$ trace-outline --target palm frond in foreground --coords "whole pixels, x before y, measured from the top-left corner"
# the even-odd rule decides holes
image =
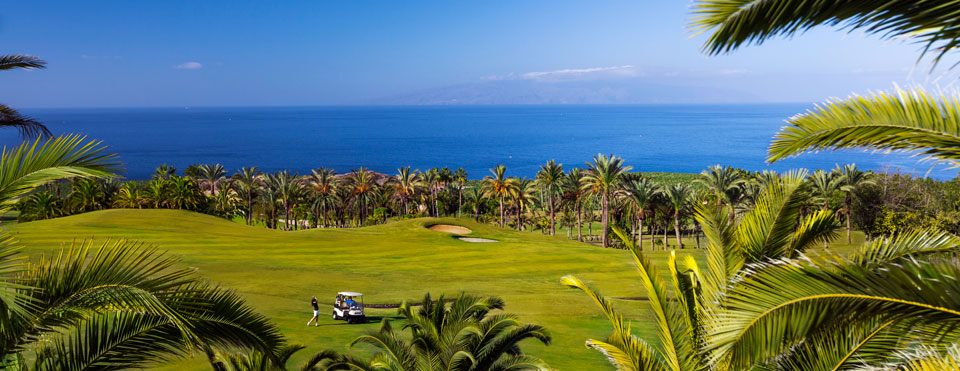
[[[857,148],[867,148],[877,150],[894,150],[915,151],[923,156],[960,164],[960,96],[935,95],[919,90],[898,90],[894,93],[876,93],[869,96],[853,96],[849,98],[831,100],[803,114],[791,118],[787,121],[789,125],[776,135],[769,151],[769,162],[812,151]]]

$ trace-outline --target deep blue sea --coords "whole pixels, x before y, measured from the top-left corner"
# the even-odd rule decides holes
[[[936,164],[903,154],[886,154],[849,151],[809,154],[767,166],[764,160],[769,142],[787,118],[812,107],[806,104],[759,105],[504,106],[327,107],[237,108],[178,108],[30,109],[22,111],[46,123],[56,133],[82,133],[101,140],[120,156],[129,179],[148,179],[157,166],[166,162],[180,169],[194,163],[221,163],[231,172],[242,166],[257,166],[264,171],[289,170],[303,174],[322,166],[345,172],[362,166],[391,175],[401,165],[422,169],[437,167],[465,168],[472,179],[483,178],[495,164],[505,163],[510,175],[532,177],[542,163],[554,158],[566,168],[581,167],[596,153],[615,154],[640,171],[698,172],[712,164],[724,164],[752,170],[772,169],[780,171],[795,168],[833,168],[836,164],[854,162],[865,169],[926,173]],[[941,179],[953,178],[958,173],[939,164],[929,175]],[[0,138],[5,145],[19,142],[15,131],[3,131]]]

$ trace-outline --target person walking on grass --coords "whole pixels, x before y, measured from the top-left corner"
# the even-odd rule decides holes
[[[311,303],[313,307],[313,317],[307,322],[307,326],[308,326],[312,323],[310,322],[315,322],[315,326],[319,326],[319,309],[317,297],[313,296],[311,302]]]

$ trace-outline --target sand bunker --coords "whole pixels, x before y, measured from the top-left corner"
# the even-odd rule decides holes
[[[482,238],[460,237],[455,237],[459,240],[467,242],[476,243],[490,243],[499,242],[496,240]]]
[[[458,234],[468,234],[473,231],[469,229],[461,226],[439,224],[433,225],[428,228],[434,231],[447,233]]]

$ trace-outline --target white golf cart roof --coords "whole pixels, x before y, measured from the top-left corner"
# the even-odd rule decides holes
[[[338,295],[349,296],[363,296],[363,294],[362,293],[352,292],[339,292]]]

